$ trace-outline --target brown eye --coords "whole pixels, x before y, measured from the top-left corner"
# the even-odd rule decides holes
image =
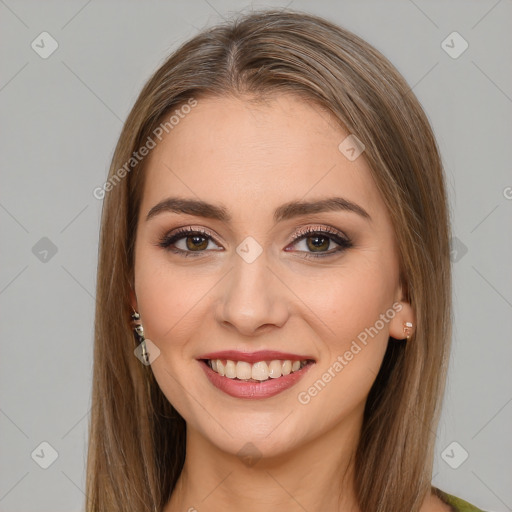
[[[340,253],[345,250],[353,246],[352,242],[345,235],[340,232],[336,231],[331,228],[327,229],[309,228],[296,236],[291,245],[297,246],[299,242],[303,242],[306,250],[298,251],[304,253],[304,257],[309,258],[325,257]],[[331,246],[331,242],[338,246],[332,250],[328,250]]]
[[[185,237],[186,241],[186,248],[192,251],[196,250],[202,250],[207,248],[209,240],[205,236],[199,235],[189,235]]]
[[[319,251],[327,250],[329,247],[331,239],[326,236],[321,236],[316,235],[312,236],[308,236],[305,240],[307,241],[307,246],[312,252]]]
[[[177,231],[172,232],[164,236],[158,243],[159,246],[173,252],[186,256],[195,256],[205,252],[211,242],[215,245],[217,245],[211,235],[205,231],[199,229],[183,228]]]

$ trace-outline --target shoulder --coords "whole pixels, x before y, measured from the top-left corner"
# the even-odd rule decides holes
[[[440,499],[444,503],[450,507],[450,512],[486,512],[481,509],[462,499],[455,496],[449,494],[435,487],[432,487],[432,493]]]

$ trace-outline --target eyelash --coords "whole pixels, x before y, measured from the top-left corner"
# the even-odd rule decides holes
[[[313,235],[317,235],[324,236],[328,234],[327,238],[334,241],[339,247],[328,252],[321,253],[308,253],[304,251],[299,251],[306,253],[302,256],[308,259],[316,259],[335,255],[353,246],[353,244],[349,238],[333,228],[308,227],[299,231],[294,237],[290,245],[296,243]],[[159,241],[157,245],[171,252],[187,257],[197,257],[204,251],[184,251],[181,249],[170,247],[176,242],[181,239],[189,236],[198,235],[212,240],[218,245],[210,233],[200,228],[189,227],[184,228],[180,228],[175,232],[164,235]]]

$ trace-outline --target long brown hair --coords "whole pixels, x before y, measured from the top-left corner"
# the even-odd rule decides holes
[[[136,345],[130,325],[130,289],[133,284],[135,234],[143,184],[145,158],[139,161],[132,156],[153,137],[163,118],[179,107],[208,96],[231,95],[258,97],[281,92],[293,93],[331,112],[339,121],[339,126],[365,143],[365,157],[392,219],[400,253],[400,278],[416,316],[415,334],[406,344],[390,340],[383,364],[368,397],[355,464],[355,480],[360,509],[366,512],[418,511],[431,485],[434,443],[445,381],[451,333],[451,273],[449,253],[450,227],[443,171],[438,148],[426,115],[405,80],[386,58],[358,36],[319,17],[300,12],[268,10],[250,13],[199,33],[170,56],[144,86],[125,123],[112,160],[109,177],[103,188],[104,200],[99,250],[92,400],[86,486],[86,511],[159,511],[167,504],[183,466],[185,455],[185,423],[160,390],[149,366],[142,365],[133,352]]]

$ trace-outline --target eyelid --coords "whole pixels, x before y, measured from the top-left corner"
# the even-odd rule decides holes
[[[178,228],[169,232],[166,236],[170,237],[178,234],[195,233],[200,233],[208,236],[214,239],[218,236],[206,228],[201,227],[197,226],[190,225]]]
[[[328,225],[311,225],[313,226],[308,226],[298,229],[297,233],[292,237],[292,243],[297,241],[298,239],[302,238],[306,235],[313,233],[319,233],[326,234],[324,233],[330,234],[343,239],[349,242],[350,238],[344,233],[338,229],[332,226]]]

